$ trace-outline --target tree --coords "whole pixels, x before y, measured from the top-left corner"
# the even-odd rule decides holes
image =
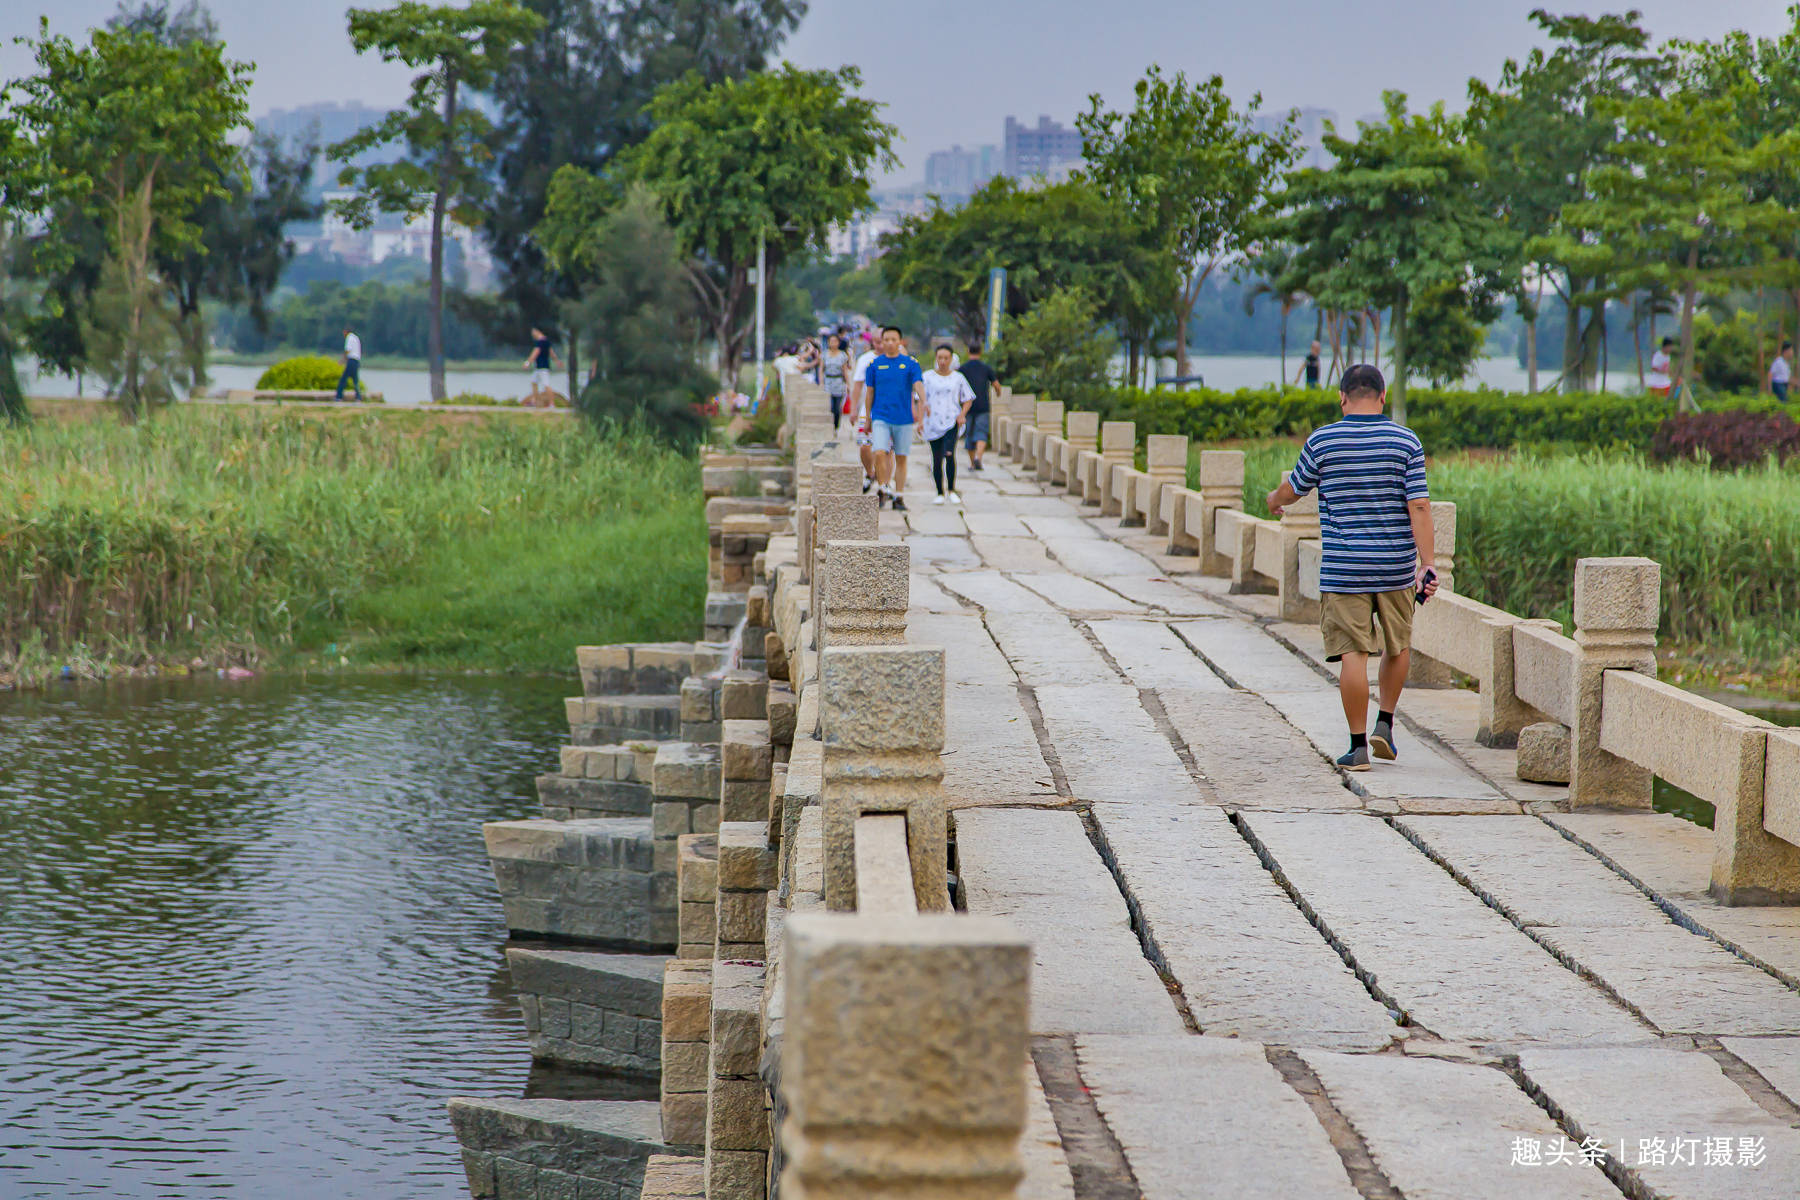
[[[101,232],[113,260],[106,307],[90,313],[84,329],[115,318],[123,328],[106,330],[109,350],[122,358],[93,363],[118,382],[117,398],[127,419],[135,419],[146,398],[145,385],[166,375],[164,365],[145,358],[163,344],[153,333],[163,289],[156,272],[156,256],[179,254],[202,243],[203,231],[195,218],[207,200],[228,196],[232,158],[226,138],[245,121],[248,66],[227,60],[217,42],[195,40],[169,46],[144,33],[98,28],[84,47],[47,30],[32,45],[38,72],[12,84],[11,118],[18,130],[6,173],[7,208],[49,220],[70,214],[76,229]],[[33,245],[34,263],[49,275],[68,274],[82,245],[52,225]]]
[[[584,204],[594,195],[574,178],[584,173],[565,165],[551,182],[546,222],[558,226],[557,236],[543,238],[552,267],[582,282],[581,296],[563,315],[588,357],[591,372],[576,401],[581,411],[595,423],[643,424],[667,440],[690,445],[704,435],[706,424],[696,405],[709,391],[709,376],[697,363],[696,340],[699,312],[675,235],[662,218],[657,198],[641,185],[633,185],[611,209],[588,223],[592,212]],[[586,222],[586,237],[577,241],[568,236],[574,218]],[[565,199],[578,205],[573,214],[562,209]]]
[[[1070,408],[1094,408],[1107,387],[1110,364],[1117,347],[1114,338],[1099,321],[1095,304],[1077,289],[1059,289],[1014,321],[995,350],[995,367],[1019,391],[1062,401]]]
[[[471,0],[467,7],[433,6],[414,0],[403,0],[390,9],[351,9],[348,15],[351,40],[358,53],[377,51],[383,60],[428,69],[415,77],[407,105],[390,113],[384,120],[329,148],[331,156],[342,163],[378,146],[404,143],[412,157],[403,161],[359,167],[347,165],[338,173],[341,184],[360,188],[362,193],[342,206],[343,215],[355,226],[368,227],[376,210],[419,216],[429,204],[431,325],[427,356],[432,400],[444,401],[443,305],[444,223],[447,214],[472,227],[478,220],[478,205],[490,195],[491,123],[479,109],[461,105],[463,89],[477,91],[490,87],[514,46],[541,26],[541,18],[510,0]]]
[[[1253,315],[1257,300],[1267,296],[1278,305],[1280,318],[1279,354],[1280,358],[1280,385],[1284,391],[1289,381],[1285,369],[1288,319],[1294,308],[1306,298],[1306,293],[1297,281],[1294,270],[1295,255],[1289,247],[1275,245],[1262,248],[1245,263],[1245,274],[1257,279],[1244,293],[1243,308],[1246,315]]]
[[[1488,302],[1503,283],[1508,269],[1507,246],[1483,205],[1479,184],[1485,175],[1480,150],[1465,139],[1459,120],[1446,115],[1440,103],[1424,114],[1408,114],[1402,93],[1385,93],[1385,120],[1359,124],[1359,138],[1352,143],[1329,131],[1323,140],[1337,161],[1330,170],[1308,168],[1288,174],[1286,190],[1277,197],[1278,215],[1265,223],[1266,236],[1296,246],[1298,270],[1309,282],[1307,290],[1327,306],[1347,309],[1346,299],[1363,296],[1371,308],[1391,311],[1390,398],[1394,419],[1404,422],[1408,372],[1408,321],[1411,302],[1434,289],[1453,288],[1471,302]]]
[[[1164,311],[1176,285],[1170,261],[1124,208],[1089,182],[1077,180],[1026,189],[1008,177],[996,177],[957,209],[936,202],[927,213],[910,216],[884,242],[885,252],[875,264],[890,289],[950,311],[965,338],[984,338],[989,274],[994,266],[1007,269],[1006,313],[1016,318],[1058,290],[1079,289],[1094,303],[1098,316],[1146,336],[1156,313]]]
[[[808,248],[823,246],[828,229],[871,207],[870,167],[892,165],[894,127],[877,119],[879,105],[854,94],[862,79],[855,67],[807,72],[785,63],[780,69],[710,84],[696,73],[658,91],[647,111],[656,128],[643,142],[622,155],[627,176],[647,185],[661,200],[665,216],[691,260],[689,273],[718,346],[720,378],[730,379],[752,326],[750,270],[756,263],[759,240],[765,245],[768,270]]]
[[[711,84],[759,70],[806,11],[800,0],[523,0],[543,21],[501,68],[489,93],[497,108],[494,169],[497,186],[483,208],[483,229],[499,269],[501,294],[495,320],[515,327],[534,322],[555,336],[561,303],[577,296],[578,282],[553,270],[532,234],[548,211],[550,179],[565,164],[599,175],[620,151],[642,140],[652,129],[644,108],[657,89],[694,71]],[[572,395],[577,393],[578,353],[568,355]]]
[[[1636,9],[1621,15],[1557,16],[1537,8],[1530,19],[1554,40],[1551,51],[1534,50],[1522,63],[1508,58],[1496,85],[1470,80],[1469,129],[1483,146],[1490,173],[1486,184],[1494,210],[1513,239],[1516,282],[1513,291],[1526,318],[1529,389],[1537,391],[1537,319],[1547,281],[1570,309],[1564,328],[1561,379],[1566,390],[1589,390],[1596,362],[1603,291],[1591,249],[1578,239],[1556,239],[1565,207],[1588,199],[1585,170],[1610,156],[1619,132],[1602,107],[1606,102],[1658,93],[1670,73],[1669,57],[1649,49],[1649,36]]]
[[[1685,411],[1698,408],[1692,392],[1694,356],[1693,318],[1702,286],[1754,278],[1762,249],[1788,240],[1796,231],[1796,215],[1773,196],[1754,197],[1748,183],[1753,176],[1780,171],[1800,152],[1800,132],[1770,133],[1749,146],[1737,139],[1734,103],[1683,88],[1666,97],[1638,97],[1608,104],[1605,110],[1622,130],[1613,161],[1594,166],[1586,175],[1592,199],[1568,206],[1563,215],[1564,232],[1553,240],[1552,252],[1571,254],[1570,243],[1604,247],[1591,253],[1631,288],[1665,285],[1680,295],[1680,404]]]
[[[4,221],[0,219],[0,418],[5,424],[17,426],[29,423],[29,413],[16,368],[16,357],[22,349],[22,335],[31,305],[31,297],[27,288],[20,283],[15,272],[21,258],[19,245]],[[6,130],[0,127],[0,140],[6,136]]]
[[[1219,75],[1192,86],[1181,72],[1169,80],[1154,66],[1136,86],[1134,109],[1124,114],[1106,111],[1098,94],[1090,97],[1090,111],[1076,119],[1085,140],[1083,173],[1109,197],[1117,200],[1170,256],[1181,283],[1173,294],[1172,320],[1175,328],[1178,375],[1190,374],[1186,333],[1200,287],[1220,262],[1242,251],[1251,239],[1253,222],[1283,170],[1295,160],[1297,133],[1286,122],[1274,133],[1260,132],[1252,123],[1262,98],[1258,94],[1240,111],[1225,94]]]

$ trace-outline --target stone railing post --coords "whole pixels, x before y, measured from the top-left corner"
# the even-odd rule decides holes
[[[1574,639],[1581,651],[1576,666],[1570,748],[1570,801],[1573,806],[1598,805],[1650,808],[1652,801],[1652,773],[1601,748],[1602,693],[1603,673],[1608,670],[1630,670],[1655,676],[1655,638],[1659,619],[1660,565],[1642,556],[1578,559],[1574,582]]]
[[[845,463],[819,463],[812,471],[811,496],[838,495],[858,495],[861,471],[858,465]],[[804,580],[810,580],[813,557],[813,531],[815,508],[810,496],[807,502],[796,505],[795,513],[795,530],[797,539],[798,559]]]
[[[1434,550],[1434,565],[1441,593],[1453,593],[1456,540],[1456,507],[1453,502],[1435,501],[1431,504]],[[1412,653],[1407,684],[1414,687],[1448,687],[1454,684],[1453,672],[1448,666],[1420,653],[1415,649]]]
[[[1065,419],[1067,445],[1060,465],[1061,475],[1060,480],[1070,492],[1079,494],[1082,486],[1081,478],[1078,472],[1079,457],[1082,453],[1098,451],[1099,414],[1091,412],[1076,411],[1067,413]]]
[[[1061,436],[1064,416],[1064,405],[1062,401],[1048,400],[1039,400],[1036,405],[1033,422],[1037,432],[1032,464],[1039,479],[1048,483],[1052,478],[1052,464],[1049,451],[1049,438]]]
[[[1029,1062],[1031,946],[1005,919],[962,915],[876,916],[796,912],[785,922],[786,1002],[780,1081],[784,1159],[779,1191],[788,1200],[937,1200],[1011,1200],[1023,1176],[1020,1142],[1027,1113],[1024,1073]]]
[[[1036,394],[1014,394],[1008,398],[1009,412],[1011,419],[1006,450],[1008,457],[1016,463],[1024,456],[1027,431],[1035,425]]]
[[[1287,507],[1280,518],[1282,559],[1281,576],[1277,582],[1281,615],[1284,620],[1300,622],[1316,622],[1320,615],[1321,601],[1303,596],[1300,588],[1299,543],[1303,540],[1320,540],[1321,534],[1318,495],[1315,489]],[[1283,472],[1284,482],[1289,473]]]
[[[1184,513],[1189,532],[1197,542],[1201,573],[1215,576],[1230,576],[1234,560],[1219,553],[1216,541],[1214,513],[1221,508],[1241,510],[1243,506],[1242,496],[1245,471],[1245,457],[1242,451],[1203,450],[1200,455],[1199,474],[1199,491],[1201,498],[1197,513],[1192,506]]]
[[[875,541],[878,537],[878,502],[874,494],[848,493],[816,496],[813,511],[809,554],[803,565],[806,580],[813,586],[811,614],[817,619],[823,598],[820,586],[819,567],[825,543],[832,541]]]
[[[1165,488],[1185,487],[1188,456],[1188,438],[1184,435],[1149,435],[1146,440],[1146,472],[1149,482],[1142,504],[1146,522],[1146,533],[1167,536],[1169,528],[1162,515],[1162,498]]]
[[[854,911],[856,898],[855,823],[860,815],[897,814],[906,817],[908,850],[918,908],[922,912],[947,910],[947,821],[940,756],[944,741],[945,682],[943,649],[907,646],[835,646],[822,653],[820,717],[823,746],[824,895],[828,909]]]
[[[817,636],[821,652],[832,646],[904,644],[910,591],[910,547],[896,542],[832,540],[824,545],[821,575],[826,599],[818,614]]]
[[[1084,494],[1084,503],[1099,503],[1103,517],[1121,515],[1119,506],[1112,497],[1111,474],[1115,468],[1131,468],[1134,460],[1136,439],[1134,422],[1108,421],[1101,424],[1100,446],[1101,460],[1096,466],[1093,489]]]

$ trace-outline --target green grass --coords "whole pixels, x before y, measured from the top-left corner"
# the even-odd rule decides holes
[[[1452,455],[1432,459],[1428,470],[1433,498],[1457,502],[1456,590],[1523,616],[1571,620],[1573,568],[1580,557],[1643,555],[1662,563],[1662,641],[1710,655],[1715,663],[1778,669],[1794,663],[1800,635],[1800,467],[1767,466],[1730,473],[1695,465],[1654,465],[1631,453],[1585,452],[1580,454]],[[1296,439],[1239,443],[1246,453],[1245,509],[1266,516],[1265,497],[1298,455]],[[1197,458],[1190,457],[1190,481],[1197,474]]]
[[[569,671],[576,642],[696,637],[704,594],[705,523],[694,461],[639,438],[597,435],[579,422],[452,420],[456,416],[294,413],[181,407],[160,414],[134,428],[107,421],[38,425],[0,435],[0,670],[31,678],[69,666],[81,674],[199,659],[209,664],[346,661],[353,666],[419,665]]]

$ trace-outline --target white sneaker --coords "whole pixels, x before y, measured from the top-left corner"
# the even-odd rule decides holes
[[[952,490],[949,494],[949,500],[952,505],[960,506],[962,502],[960,494]]]
[[[941,494],[935,495],[933,501],[934,505],[942,506],[945,502],[945,497]]]

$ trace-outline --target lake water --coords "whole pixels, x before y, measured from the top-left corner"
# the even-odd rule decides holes
[[[655,1095],[534,1071],[502,952],[507,934],[481,839],[480,822],[537,814],[532,776],[552,767],[568,733],[562,702],[573,680],[453,676],[136,682],[0,696],[0,1196],[7,1200],[244,1198],[448,1200],[467,1193],[444,1103],[451,1095]]]
[[[1203,376],[1207,386],[1224,390],[1272,386],[1281,375],[1281,361],[1278,356],[1196,356],[1190,369]],[[522,397],[531,391],[528,371],[454,371],[447,372],[446,385],[450,394],[473,392],[502,399]],[[430,402],[428,376],[423,370],[370,369],[363,372],[364,391],[383,393],[388,404],[418,405]],[[1523,392],[1528,383],[1527,371],[1512,358],[1481,359],[1464,387],[1486,386]],[[264,368],[256,365],[217,365],[211,368],[213,390],[254,387]],[[75,379],[52,375],[37,375],[21,369],[26,393],[47,396],[75,396]],[[1635,373],[1613,372],[1608,382],[1615,391],[1636,384]],[[1301,355],[1291,355],[1286,363],[1289,380],[1300,365]],[[99,395],[97,383],[91,379],[86,382],[85,394]],[[1547,386],[1556,372],[1540,372],[1540,386]],[[1162,374],[1173,375],[1173,359],[1163,361]],[[559,374],[552,386],[563,387],[567,384]]]

